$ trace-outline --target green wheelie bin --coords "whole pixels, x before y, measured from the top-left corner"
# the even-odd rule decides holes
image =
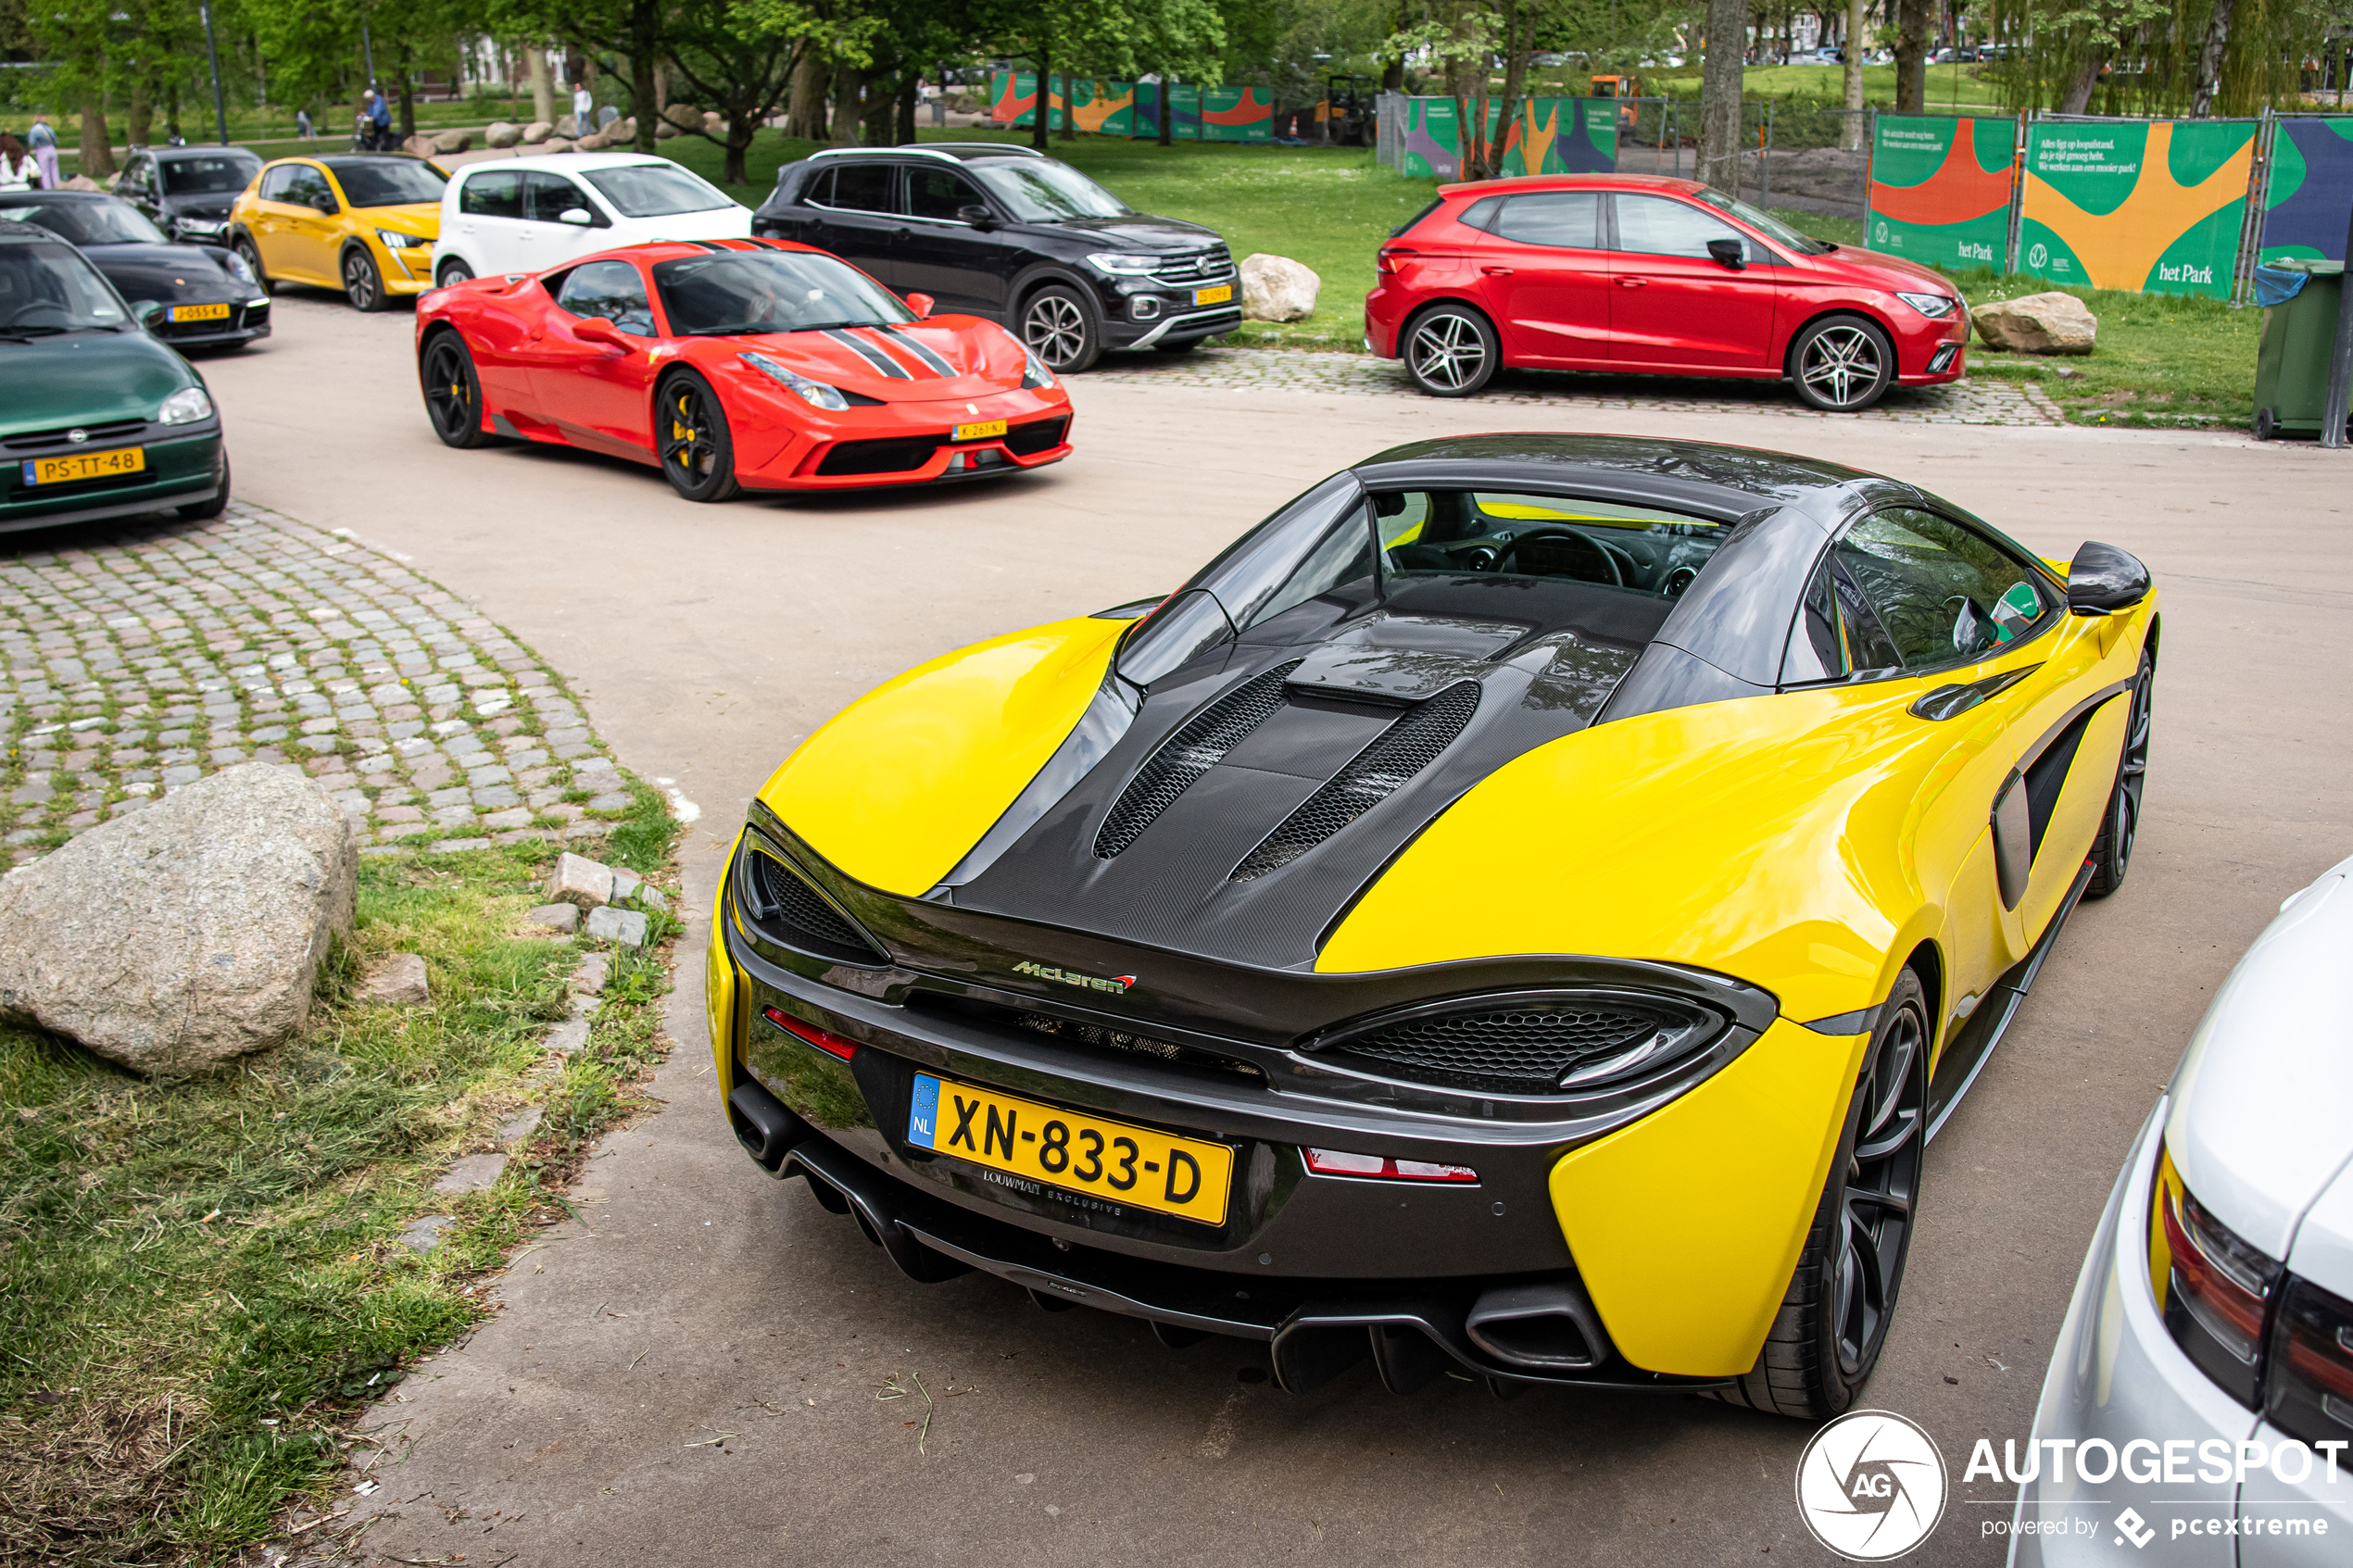
[[[2322,424],[2344,279],[2343,262],[2284,257],[2258,268],[2258,297],[2264,305],[2254,390],[2256,438],[2267,441],[2284,433],[2317,436]]]

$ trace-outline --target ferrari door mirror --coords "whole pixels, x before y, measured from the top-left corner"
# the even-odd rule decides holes
[[[566,224],[580,226],[587,226],[593,223],[593,215],[585,208],[574,207],[563,210],[559,216],[559,220]]]
[[[1707,241],[1708,254],[1716,260],[1732,270],[1744,270],[1746,266],[1745,246],[1741,240],[1727,238],[1719,238]]]
[[[956,214],[958,220],[975,228],[988,229],[996,226],[996,217],[989,208],[978,204],[968,204],[958,207]]]
[[[2132,555],[2104,543],[2087,542],[2078,549],[2069,568],[2067,598],[2070,613],[2091,616],[2109,614],[2137,605],[2150,591],[2151,580],[2145,566]]]
[[[930,317],[936,308],[936,302],[931,295],[918,292],[906,294],[904,303],[919,319]]]
[[[598,317],[581,320],[573,328],[573,335],[581,340],[626,346],[623,333],[613,321],[607,318]]]
[[[1214,646],[1234,637],[1233,627],[1214,594],[1195,588],[1172,596],[1137,624],[1126,634],[1114,667],[1120,677],[1137,686],[1146,687]]]

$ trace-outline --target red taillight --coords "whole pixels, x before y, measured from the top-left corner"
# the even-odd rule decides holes
[[[763,1016],[775,1026],[845,1061],[852,1060],[858,1047],[856,1043],[841,1035],[795,1018],[777,1008],[771,1006],[763,1009]]]
[[[2299,1278],[2285,1291],[2271,1345],[2265,1414],[2272,1424],[2309,1442],[2343,1438],[2353,1432],[2353,1302]]]
[[[2153,1281],[2169,1332],[2184,1351],[2214,1381],[2252,1410],[2261,1406],[2260,1361],[2268,1312],[2283,1271],[2281,1265],[2230,1231],[2190,1194],[2168,1155],[2161,1153],[2154,1200],[2158,1214],[2152,1240],[2161,1239],[2165,1252],[2152,1257]]]
[[[1377,254],[1377,271],[1385,274],[1394,274],[1398,270],[1398,261],[1402,258],[1410,258],[1418,253],[1411,249],[1399,249],[1384,248]]]
[[[1476,1170],[1465,1166],[1314,1148],[1303,1150],[1308,1170],[1318,1174],[1474,1185],[1478,1179]]]

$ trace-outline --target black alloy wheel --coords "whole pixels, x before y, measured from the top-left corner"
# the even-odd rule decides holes
[[[2131,693],[2126,732],[2119,771],[2099,834],[2088,859],[2094,872],[2085,888],[2085,897],[2102,898],[2115,892],[2126,876],[2140,824],[2153,719],[2155,651],[2145,647]]]
[[[420,363],[421,383],[429,415],[438,438],[450,448],[466,449],[486,445],[491,438],[483,431],[484,408],[480,380],[467,345],[455,330],[444,330],[429,340]]]
[[[1466,307],[1441,304],[1417,316],[1404,330],[1403,358],[1409,377],[1425,394],[1443,397],[1466,397],[1485,387],[1498,367],[1500,356],[1495,332],[1480,314]]]
[[[228,458],[224,452],[220,459],[219,486],[212,495],[201,501],[178,506],[174,509],[181,518],[192,521],[201,521],[219,517],[225,509],[232,496],[232,475]]]
[[[1902,1285],[1923,1164],[1930,1034],[1925,992],[1917,975],[1906,968],[1880,1009],[1878,1023],[1849,1104],[1844,1131],[1794,1274],[1755,1367],[1720,1396],[1731,1402],[1810,1421],[1829,1420],[1853,1407],[1884,1345]]]
[[[386,293],[381,272],[372,257],[363,245],[353,245],[346,250],[342,262],[341,272],[346,295],[354,307],[364,313],[374,313],[385,308]]]
[[[664,475],[682,497],[694,502],[719,502],[732,497],[738,488],[734,474],[731,433],[715,393],[698,376],[682,372],[665,383],[657,397],[658,443]]]
[[[451,257],[442,263],[436,274],[436,286],[446,288],[472,280],[475,275],[462,258]]]
[[[1024,306],[1021,318],[1021,338],[1057,374],[1076,374],[1091,367],[1101,354],[1101,333],[1090,306],[1075,289],[1054,283],[1038,290]]]
[[[260,256],[255,242],[248,235],[239,235],[233,243],[233,250],[245,263],[251,272],[261,294],[267,297],[274,294],[274,285],[263,268]]]
[[[1790,349],[1789,376],[1802,400],[1818,408],[1834,412],[1859,412],[1876,404],[1894,383],[1896,371],[1895,353],[1886,334],[1874,323],[1856,316],[1833,316],[1812,324],[1800,333]]]

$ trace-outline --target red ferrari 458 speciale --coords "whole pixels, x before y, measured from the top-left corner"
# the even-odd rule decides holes
[[[1070,400],[1048,367],[1001,326],[971,316],[931,316],[925,295],[900,300],[866,274],[822,250],[768,240],[658,242],[598,254],[543,273],[483,277],[427,294],[417,311],[418,360],[427,410],[443,443],[463,449],[503,437],[561,444],[656,465],[687,500],[717,501],[747,490],[836,489],[966,478],[1043,466],[1069,454]]]

